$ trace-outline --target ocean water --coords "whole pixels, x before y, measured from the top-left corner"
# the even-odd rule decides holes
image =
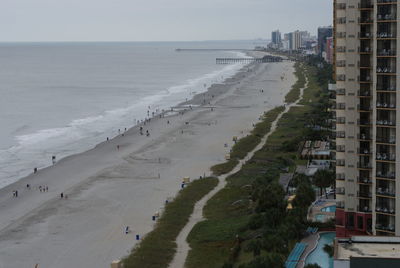
[[[226,42],[108,43],[4,43],[0,45],[0,188],[5,186],[31,173],[34,167],[42,168],[51,165],[51,156],[56,155],[58,160],[66,156],[87,150],[108,138],[118,134],[118,129],[130,128],[139,120],[147,116],[148,105],[153,110],[167,109],[207,89],[212,83],[220,82],[236,73],[243,65],[215,65],[215,58],[226,56],[244,56],[238,51],[206,51],[176,52],[175,48],[253,48],[256,44],[252,42],[233,42]]]

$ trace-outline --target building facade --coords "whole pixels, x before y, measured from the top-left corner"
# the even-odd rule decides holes
[[[336,232],[338,237],[345,237],[356,235],[400,236],[400,194],[400,162],[395,159],[400,156],[400,136],[396,133],[400,125],[400,110],[396,107],[400,100],[400,92],[397,94],[397,86],[400,82],[397,72],[399,62],[397,58],[397,36],[400,30],[397,26],[397,13],[399,13],[399,3],[395,0],[334,0],[334,32],[333,37],[336,86],[335,108],[336,116],[336,197],[337,201],[336,222]]]
[[[297,31],[292,32],[288,34],[289,44],[290,51],[291,50],[297,50],[301,48],[302,46],[302,36],[301,32],[297,30]]]
[[[319,27],[318,30],[318,37],[317,35],[318,43],[318,47],[319,55],[322,56],[322,52],[326,52],[326,44],[327,38],[332,37],[333,31],[333,27],[331,26],[326,26],[324,27]]]
[[[282,40],[281,39],[281,34],[279,30],[278,30],[271,32],[271,41],[273,45],[279,48],[281,44]]]

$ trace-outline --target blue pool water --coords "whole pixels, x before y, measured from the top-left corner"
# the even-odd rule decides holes
[[[336,206],[334,205],[326,207],[325,207],[321,209],[321,211],[326,212],[335,212],[336,210]]]
[[[335,237],[335,232],[326,232],[328,233],[324,233],[320,234],[320,238],[318,242],[318,244],[315,250],[309,254],[305,261],[305,265],[310,264],[316,263],[322,268],[333,268],[333,258],[330,258],[328,254],[323,250],[324,245],[327,244],[333,244],[333,241]]]
[[[323,214],[318,214],[314,216],[315,220],[316,221],[321,222],[325,222],[325,220],[326,216]]]

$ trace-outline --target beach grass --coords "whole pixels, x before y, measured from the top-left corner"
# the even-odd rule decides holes
[[[240,171],[227,178],[227,185],[208,201],[204,209],[204,216],[206,220],[196,225],[189,235],[188,239],[191,249],[185,264],[187,268],[220,267],[228,263],[235,263],[235,267],[247,262],[254,257],[246,249],[247,245],[256,234],[248,228],[254,207],[249,199],[252,192],[252,184],[259,178],[269,177],[276,181],[282,171],[286,168],[293,172],[300,159],[298,154],[299,142],[304,138],[307,119],[313,108],[308,100],[305,106],[292,107],[279,121],[276,129],[270,136],[263,148],[255,153],[253,157],[244,165]],[[313,98],[320,88],[310,85],[304,92],[304,96]],[[296,93],[288,97],[293,103],[300,95]],[[297,83],[296,91],[305,85]],[[304,73],[300,70],[302,66],[297,66],[297,72]],[[238,244],[237,237],[240,237],[242,242]],[[268,253],[262,251],[261,256]]]
[[[181,190],[174,200],[166,205],[164,212],[158,221],[153,231],[146,235],[139,245],[133,249],[131,254],[123,259],[124,267],[127,268],[133,268],[142,267],[151,268],[168,267],[168,264],[172,261],[173,257],[176,252],[176,245],[175,240],[179,233],[189,220],[189,218],[193,211],[195,203],[217,186],[218,182],[217,178],[210,177],[193,181],[188,186]]]
[[[219,176],[223,174],[229,173],[239,162],[240,161],[235,158],[233,159],[231,159],[223,163],[215,165],[211,167],[211,171],[212,171],[214,175]]]
[[[294,73],[297,78],[297,80],[295,84],[294,84],[289,92],[285,97],[285,102],[288,103],[293,103],[299,98],[300,94],[300,89],[304,87],[305,85],[306,80],[305,79],[304,68],[302,63],[296,62],[295,67],[295,73]]]
[[[218,176],[224,174],[228,173],[239,163],[238,159],[242,159],[260,143],[262,137],[263,137],[269,132],[272,123],[277,117],[284,109],[284,106],[278,106],[264,114],[260,122],[256,124],[250,135],[247,136],[241,139],[233,146],[232,151],[230,155],[231,159],[221,164],[214,165],[211,169],[214,175]]]

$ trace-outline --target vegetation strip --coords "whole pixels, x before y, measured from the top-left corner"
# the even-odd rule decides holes
[[[300,93],[300,89],[303,88],[304,88],[306,79],[305,78],[303,63],[297,62],[295,64],[295,75],[297,79],[296,83],[292,86],[292,88],[289,92],[285,97],[285,102],[288,103],[293,103],[297,100],[299,99]]]
[[[272,133],[264,147],[260,150],[243,166],[241,170],[227,179],[227,186],[209,200],[203,211],[204,215],[207,220],[199,223],[193,228],[188,238],[191,250],[186,261],[185,267],[189,268],[216,267],[238,267],[242,268],[259,267],[282,267],[290,251],[298,240],[302,237],[307,226],[316,226],[316,223],[308,222],[306,218],[308,207],[315,198],[315,193],[309,178],[302,175],[296,176],[292,182],[292,186],[297,186],[296,198],[292,202],[293,209],[287,211],[286,193],[278,182],[280,173],[294,170],[297,164],[305,164],[298,156],[299,145],[303,140],[326,137],[326,133],[320,129],[316,130],[315,126],[322,126],[326,123],[328,116],[327,109],[329,105],[328,100],[326,68],[316,68],[317,64],[310,62],[303,65],[304,71],[296,71],[301,73],[300,77],[307,75],[309,81],[301,102],[304,106],[291,107],[289,111],[283,115],[276,130]],[[332,222],[325,224],[318,224],[318,227],[333,226]]]
[[[157,222],[156,226],[153,231],[146,236],[137,247],[133,249],[130,255],[123,259],[124,266],[125,268],[140,267],[152,268],[167,267],[176,252],[176,245],[175,240],[180,231],[186,224],[191,214],[192,214],[195,203],[218,185],[218,179],[214,178],[205,178],[191,182],[187,187],[180,191],[174,200],[165,206],[165,210],[161,217]]]
[[[284,109],[284,106],[279,106],[265,113],[262,118],[260,122],[256,124],[250,135],[247,136],[241,139],[232,147],[232,151],[230,155],[230,159],[223,163],[214,166],[210,168],[214,175],[220,176],[220,175],[229,173],[239,162],[242,159],[260,143],[262,138],[270,131],[271,124]]]

